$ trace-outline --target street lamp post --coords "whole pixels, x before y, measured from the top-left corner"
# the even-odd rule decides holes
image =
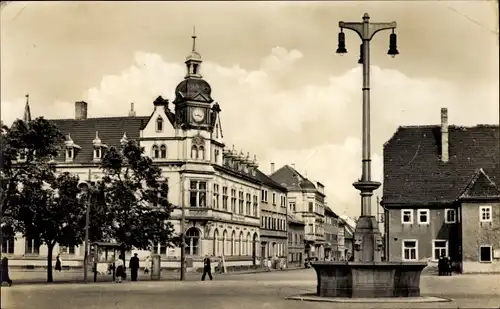
[[[181,183],[181,220],[180,224],[181,240],[181,251],[180,272],[180,280],[183,281],[185,280],[186,264],[185,249],[186,245],[185,241],[185,205],[184,200],[185,202],[184,185],[184,176],[182,173],[180,177]]]
[[[362,22],[339,22],[339,26],[341,30],[338,36],[338,46],[337,53],[341,54],[348,53],[345,44],[345,35],[342,29],[348,29],[357,33],[360,37],[362,41],[360,52],[361,53],[359,63],[363,63],[363,87],[362,130],[362,178],[352,185],[360,191],[361,199],[361,215],[358,221],[354,237],[355,241],[354,261],[381,261],[380,251],[375,249],[381,244],[381,235],[379,231],[377,221],[371,212],[371,198],[375,190],[380,187],[381,183],[376,181],[371,181],[371,161],[370,120],[370,50],[369,45],[371,40],[376,33],[383,30],[392,30],[390,37],[390,47],[388,53],[393,57],[399,54],[396,42],[396,35],[394,31],[397,22],[369,23],[370,16],[365,12]]]

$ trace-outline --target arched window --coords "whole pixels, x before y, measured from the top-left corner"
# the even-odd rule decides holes
[[[197,146],[193,145],[191,148],[191,158],[194,159],[198,159],[198,150]]]
[[[186,242],[185,253],[188,255],[198,255],[199,253],[199,242],[200,234],[198,229],[194,228],[189,228],[191,229],[188,229],[185,236]]]
[[[252,247],[251,249],[252,244],[252,240],[250,232],[248,232],[247,237],[247,255],[250,255],[251,253]]]
[[[227,234],[227,230],[224,230],[223,234],[222,243],[222,253],[225,257],[227,254],[227,240],[228,242],[227,237],[228,239]]]
[[[159,116],[156,121],[156,131],[158,132],[162,132],[163,130],[163,121],[162,117]]]
[[[214,230],[213,245],[213,255],[215,256],[219,256],[219,248],[220,250],[219,243],[219,237],[218,230],[216,229]]]
[[[241,256],[245,255],[245,244],[243,232],[241,230],[239,237],[240,246],[239,255]]]
[[[231,255],[236,255],[236,247],[237,249],[236,242],[236,236],[235,231],[233,231],[231,239]]]
[[[166,145],[161,145],[160,150],[160,157],[162,158],[166,158],[167,156],[167,149]]]
[[[152,150],[152,154],[153,158],[159,158],[159,147],[157,145],[153,145]]]
[[[220,155],[219,149],[215,149],[214,154],[214,163],[216,163],[217,164],[219,160],[219,153]]]
[[[199,146],[198,151],[198,157],[196,158],[203,160],[205,159],[205,150],[203,146]]]

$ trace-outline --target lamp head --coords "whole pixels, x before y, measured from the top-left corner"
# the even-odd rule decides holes
[[[393,28],[393,33],[390,34],[390,38],[388,55],[392,56],[393,58],[400,53],[399,52],[397,49],[397,38]]]
[[[344,35],[343,30],[341,27],[341,31],[338,35],[338,47],[336,51],[336,53],[341,55],[347,53],[347,51],[345,45],[345,33]]]

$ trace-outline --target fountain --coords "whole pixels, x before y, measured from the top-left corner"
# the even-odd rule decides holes
[[[358,33],[362,40],[360,64],[363,63],[363,74],[362,159],[362,178],[352,185],[361,193],[361,215],[358,220],[354,235],[354,261],[328,261],[318,262],[311,264],[317,274],[317,297],[364,298],[420,297],[420,276],[427,263],[421,262],[386,262],[381,260],[383,245],[382,237],[376,219],[371,213],[371,198],[373,191],[380,187],[381,183],[371,180],[370,139],[370,72],[369,43],[375,33],[384,30],[391,30],[389,55],[394,56],[398,54],[396,43],[395,22],[385,23],[370,23],[368,14],[364,14],[362,22],[340,22],[339,43],[337,53],[346,53],[344,29],[352,30]]]

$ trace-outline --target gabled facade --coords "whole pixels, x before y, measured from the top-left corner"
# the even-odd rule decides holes
[[[324,232],[325,214],[325,200],[324,187],[319,181],[316,185],[311,181],[302,175],[293,167],[286,165],[271,174],[270,178],[276,182],[287,188],[287,196],[289,213],[291,213],[299,220],[305,223],[304,244],[304,252],[306,258],[316,258],[320,260],[324,260],[325,230]]]
[[[394,135],[384,146],[384,190],[382,204],[385,209],[386,233],[386,255],[390,261],[405,261],[426,260],[434,263],[442,255],[449,256],[457,270],[464,272],[500,272],[500,170],[499,127],[491,125],[480,125],[473,127],[448,126],[447,109],[441,109],[441,126],[422,126],[400,127]]]

